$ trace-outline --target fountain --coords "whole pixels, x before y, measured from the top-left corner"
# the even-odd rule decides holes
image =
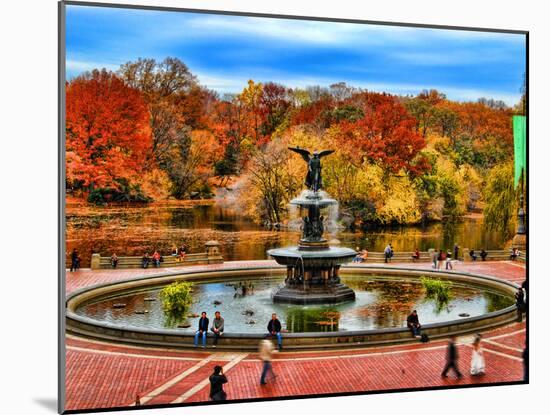
[[[289,147],[289,149],[300,154],[308,164],[308,170],[305,181],[307,188],[300,196],[290,201],[290,204],[299,207],[303,222],[302,227],[302,236],[297,246],[273,249],[269,250],[268,254],[278,263],[287,267],[286,279],[283,286],[276,291],[273,296],[273,301],[298,304],[338,303],[355,300],[355,292],[340,281],[339,273],[341,265],[350,261],[357,254],[353,249],[329,246],[328,241],[323,237],[324,229],[324,220],[323,211],[332,206],[337,206],[338,202],[322,191],[321,158],[334,152],[334,149],[311,153],[307,150],[297,147]]]

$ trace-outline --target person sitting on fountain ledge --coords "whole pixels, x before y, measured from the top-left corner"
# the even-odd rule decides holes
[[[392,244],[388,244],[384,250],[384,255],[385,263],[389,262],[393,256],[393,249],[391,245]]]
[[[199,336],[202,336],[202,347],[205,348],[206,346],[207,334],[209,322],[206,312],[203,311],[201,314],[201,318],[199,320],[198,325],[198,329],[195,334],[194,339],[194,346],[197,347],[198,345]]]
[[[420,337],[421,325],[420,325],[418,316],[416,310],[413,310],[411,314],[407,317],[407,326],[411,331],[412,335],[415,337]]]
[[[211,331],[214,333],[213,348],[216,348],[218,342],[219,336],[220,338],[223,334],[224,328],[224,320],[221,316],[220,312],[216,310],[215,315],[215,317],[212,324]]]
[[[142,268],[147,268],[149,264],[150,260],[149,254],[147,252],[143,255],[142,260]]]
[[[282,326],[275,313],[273,313],[271,319],[268,324],[267,328],[268,328],[269,335],[274,336],[277,338],[277,342],[279,351],[283,350],[282,349],[282,337],[281,332]]]

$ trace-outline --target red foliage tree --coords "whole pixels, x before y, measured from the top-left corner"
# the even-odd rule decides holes
[[[283,86],[272,82],[268,82],[263,85],[262,92],[260,99],[260,106],[259,110],[263,121],[261,130],[262,134],[266,137],[265,140],[269,140],[272,134],[283,121],[290,105],[287,89]]]
[[[381,164],[383,168],[393,173],[403,170],[414,175],[421,174],[429,167],[427,160],[419,156],[419,152],[425,147],[426,143],[422,136],[416,132],[416,120],[410,116],[403,105],[394,97],[386,94],[370,93],[364,92],[355,97],[355,102],[361,104],[364,113],[364,117],[354,122],[344,121],[339,124],[342,139],[347,148],[354,148],[352,156],[358,162],[362,162],[365,157],[370,162]]]
[[[130,184],[135,183],[145,167],[152,148],[152,136],[149,124],[149,113],[139,91],[128,86],[112,72],[94,70],[94,71],[78,77],[66,84],[66,176],[69,183],[91,189],[105,187],[120,188],[120,179],[124,179]]]
[[[316,101],[305,105],[296,109],[292,115],[290,124],[293,126],[297,125],[308,124],[316,125],[322,128],[327,128],[329,125],[326,115],[335,107],[334,99],[331,95],[323,95]]]

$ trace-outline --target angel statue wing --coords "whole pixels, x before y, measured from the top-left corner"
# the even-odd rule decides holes
[[[301,155],[304,160],[309,163],[310,157],[311,155],[309,151],[298,147],[288,147],[288,149],[297,153]]]
[[[328,155],[329,155],[336,151],[334,150],[324,150],[318,153],[319,158],[321,158]]]

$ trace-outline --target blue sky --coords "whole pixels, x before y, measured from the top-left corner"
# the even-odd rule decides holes
[[[67,9],[66,62],[68,79],[95,68],[118,69],[121,64],[141,57],[161,60],[168,56],[179,57],[198,78],[200,83],[222,94],[240,92],[249,78],[258,82],[275,81],[292,88],[313,85],[325,86],[342,81],[356,87],[398,94],[416,94],[422,90],[434,88],[444,93],[451,99],[462,101],[476,100],[481,97],[497,99],[514,106],[519,100],[525,66],[525,35],[400,27],[253,17],[108,8],[68,5]]]

